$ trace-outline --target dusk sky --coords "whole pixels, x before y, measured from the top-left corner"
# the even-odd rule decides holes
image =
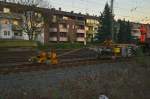
[[[150,0],[115,0],[114,5],[114,9],[115,17],[116,19],[121,18],[121,19],[125,18],[127,20],[133,21],[135,22],[150,23]],[[84,13],[88,13],[92,15],[100,15],[100,12],[102,12],[104,8],[106,2],[110,2],[110,0],[47,0],[51,5],[57,9],[60,7],[65,11],[72,11],[72,10],[77,13],[79,12]]]

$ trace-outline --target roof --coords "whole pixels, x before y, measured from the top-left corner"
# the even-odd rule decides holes
[[[32,10],[30,9],[37,11],[42,12],[40,13],[54,14],[67,16],[76,17],[86,18],[97,19],[98,21],[99,17],[86,14],[87,15],[80,13],[75,13],[72,11],[70,12],[62,11],[60,7],[59,10],[57,10],[54,8],[48,9],[50,8],[44,8],[32,6],[19,4],[20,3],[14,3],[8,2],[0,1],[0,8],[4,7],[2,6],[8,7],[12,9],[13,9],[14,12],[22,12],[28,10]]]

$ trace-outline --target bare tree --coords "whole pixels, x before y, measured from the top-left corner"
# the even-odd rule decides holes
[[[24,9],[24,21],[23,26],[24,24],[23,28],[23,32],[26,33],[27,33],[29,40],[36,40],[38,35],[40,35],[42,33],[43,25],[44,24],[43,21],[42,13],[38,12],[38,9],[40,8],[36,8],[40,5],[41,2],[42,4],[43,0],[15,0],[15,2],[17,2],[22,5],[25,5],[26,7],[26,9]]]
[[[46,0],[0,0],[1,1],[7,2],[18,3],[23,5],[34,6],[39,7],[43,7],[46,8],[44,7],[48,8],[51,7],[50,2],[49,0],[49,2]]]
[[[43,29],[44,21],[43,23],[43,18],[41,14],[42,13],[37,13],[34,11],[26,11],[24,14],[24,23],[23,32],[27,33],[27,34],[29,38],[29,40],[36,40],[37,36],[41,34]]]

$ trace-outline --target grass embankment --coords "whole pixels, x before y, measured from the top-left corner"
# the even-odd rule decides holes
[[[0,40],[0,48],[5,48],[18,47],[37,47],[37,43],[35,41],[23,40]]]
[[[38,49],[48,49],[52,48],[59,49],[77,49],[86,47],[86,45],[85,47],[83,43],[72,43],[74,44],[70,43],[52,43],[43,45],[39,43],[38,44]]]
[[[39,49],[49,49],[53,48],[58,49],[77,49],[87,47],[93,45],[91,44],[87,44],[86,46],[82,43],[50,43],[44,44],[44,45],[39,42],[26,40],[0,40],[0,48],[13,48],[17,47],[15,48],[21,47],[25,47],[23,48],[30,47],[31,47]]]
[[[83,48],[85,46],[81,43],[73,43],[75,44],[67,43],[59,43],[61,44],[57,44],[53,46],[57,49],[72,49]]]

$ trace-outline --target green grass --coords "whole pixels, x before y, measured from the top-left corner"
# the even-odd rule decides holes
[[[11,47],[36,47],[37,45],[38,44],[34,41],[22,40],[0,40],[0,48]]]
[[[85,47],[83,43],[72,43],[74,44],[70,43],[52,43],[48,45],[51,47],[57,49],[73,49],[84,48]]]

